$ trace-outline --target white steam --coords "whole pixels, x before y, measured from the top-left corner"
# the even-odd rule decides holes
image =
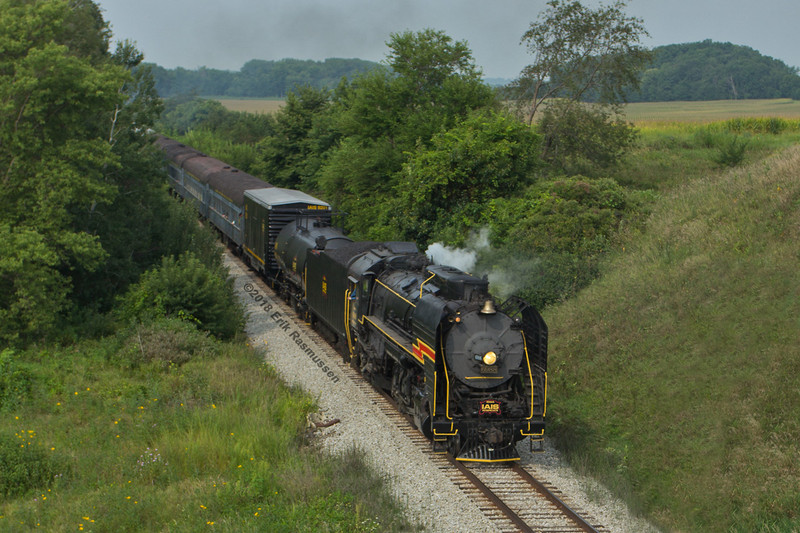
[[[535,275],[538,260],[528,257],[524,259],[508,257],[498,258],[496,252],[492,250],[489,240],[489,228],[484,228],[477,232],[473,232],[467,240],[465,247],[461,248],[446,246],[440,243],[431,244],[425,253],[434,264],[451,266],[476,276],[488,276],[490,291],[497,298],[505,299],[525,288]]]
[[[484,228],[477,232],[472,232],[464,248],[457,248],[446,246],[440,243],[434,243],[429,246],[425,253],[432,262],[438,265],[445,265],[454,267],[466,272],[474,274],[479,252],[490,248],[489,237],[489,228]]]

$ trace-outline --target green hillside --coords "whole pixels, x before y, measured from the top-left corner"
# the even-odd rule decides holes
[[[546,318],[551,327],[550,413],[553,432],[588,468],[618,481],[617,490],[628,495],[671,531],[796,531],[800,526],[800,302],[800,179],[800,145],[760,162],[675,188],[657,204],[644,232],[628,236],[622,252],[608,266],[604,276],[576,298],[552,310]]]
[[[796,68],[788,66],[783,62],[763,55],[750,47],[706,40],[701,42],[661,46],[654,49],[654,62],[642,77],[640,91],[629,95],[629,100],[633,102],[643,101],[652,102],[722,100],[733,99],[766,99],[785,98],[800,99],[800,78]]]

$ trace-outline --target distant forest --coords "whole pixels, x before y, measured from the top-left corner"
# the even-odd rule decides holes
[[[766,99],[783,98],[800,99],[800,79],[797,68],[788,66],[783,62],[763,55],[750,47],[706,40],[701,42],[663,46],[654,49],[654,62],[642,77],[641,89],[638,93],[630,94],[628,100],[632,102],[724,100],[729,99]]]
[[[160,96],[166,98],[181,94],[194,94],[202,96],[257,97],[284,97],[296,87],[309,86],[316,88],[334,88],[343,77],[351,78],[378,66],[378,63],[357,59],[330,58],[323,61],[284,59],[276,61],[252,60],[248,62],[237,72],[205,68],[194,70],[179,68],[170,70],[156,65],[151,65],[155,80],[155,86]]]
[[[790,67],[781,61],[768,57],[749,47],[707,40],[702,42],[662,46],[654,49],[654,62],[643,74],[640,90],[627,96],[630,102],[690,101],[737,99],[763,99],[786,98],[800,100],[800,76],[796,67]],[[252,60],[246,63],[239,72],[202,68],[195,70],[180,68],[170,70],[151,64],[158,93],[165,98],[181,94],[195,94],[201,96],[255,97],[284,97],[299,86],[334,89],[343,77],[351,78],[377,67],[378,63],[357,59],[343,59],[334,58],[323,61],[284,59],[278,61]],[[486,80],[491,85],[496,85],[499,80]]]

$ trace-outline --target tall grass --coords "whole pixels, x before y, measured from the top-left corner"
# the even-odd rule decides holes
[[[339,458],[325,458],[305,435],[306,415],[315,407],[311,398],[282,384],[255,352],[244,346],[218,343],[195,331],[192,342],[167,342],[171,346],[191,346],[190,352],[169,359],[148,356],[161,351],[151,343],[138,346],[145,353],[132,365],[129,347],[152,334],[133,331],[97,342],[84,342],[72,348],[40,348],[13,355],[25,364],[29,384],[27,397],[0,407],[0,531],[201,531],[360,531],[413,530],[389,496],[383,480],[368,470],[356,451]],[[186,336],[185,328],[165,328],[168,333]]]
[[[623,251],[607,267],[603,278],[573,300],[553,310],[546,318],[551,327],[550,420],[558,441],[581,464],[605,477],[641,509],[669,529],[687,531],[800,530],[800,315],[800,179],[800,147],[748,166],[698,177],[666,194],[650,218],[646,232],[629,236]]]
[[[732,118],[715,122],[699,123],[677,121],[641,122],[636,124],[639,135],[637,146],[627,154],[624,163],[616,172],[615,176],[620,183],[633,187],[666,191],[681,186],[698,178],[717,175],[729,168],[766,158],[775,151],[800,142],[800,119],[766,118]]]

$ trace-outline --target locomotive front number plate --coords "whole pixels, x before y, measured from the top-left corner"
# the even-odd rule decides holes
[[[480,402],[479,415],[484,415],[488,414],[501,415],[501,406],[499,401],[493,400],[485,400]]]

